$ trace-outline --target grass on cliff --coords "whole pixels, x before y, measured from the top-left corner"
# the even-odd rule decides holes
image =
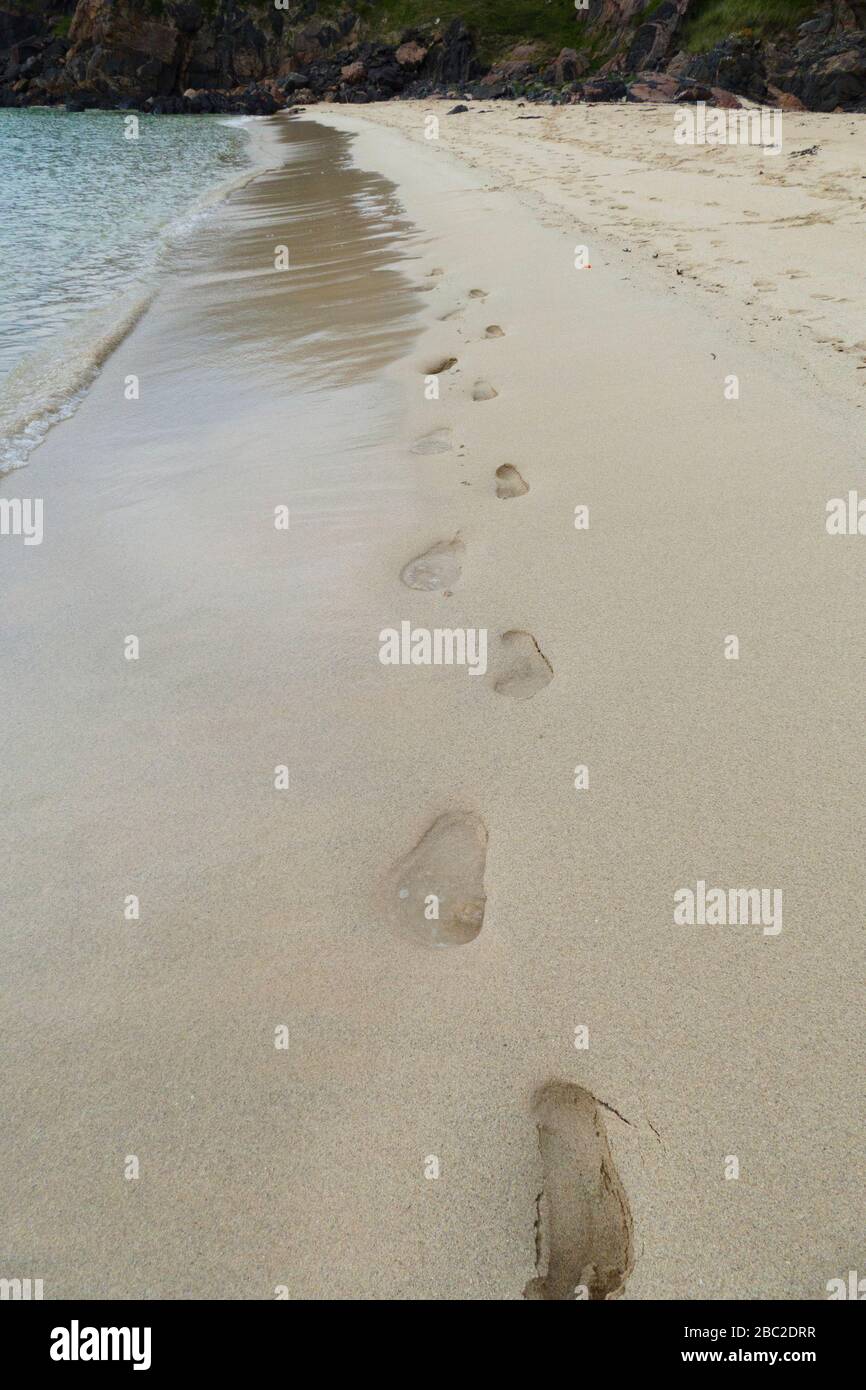
[[[482,60],[490,61],[520,42],[538,42],[547,51],[553,53],[564,47],[581,48],[585,42],[582,32],[583,16],[575,10],[574,0],[375,0],[358,0],[352,7],[370,28],[381,34],[399,35],[402,30],[433,24],[437,20],[444,24],[455,18],[462,19],[473,34]]]
[[[817,0],[697,0],[685,24],[682,39],[682,46],[691,52],[705,51],[732,34],[751,31],[757,38],[782,29],[791,29],[818,13]]]

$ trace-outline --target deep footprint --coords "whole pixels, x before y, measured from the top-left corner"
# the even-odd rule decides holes
[[[412,449],[413,453],[421,455],[431,455],[451,451],[452,447],[451,429],[443,428],[432,431],[418,440]]]
[[[565,1082],[550,1082],[536,1095],[534,1105],[543,1176],[537,1203],[536,1254],[537,1277],[528,1283],[523,1293],[526,1299],[558,1301],[575,1299],[606,1300],[618,1297],[633,1266],[632,1222],[626,1196],[615,1170],[599,1102],[585,1089]]]
[[[504,331],[500,326],[495,324],[493,325],[489,325],[485,330],[485,337],[490,338],[500,338],[505,336]]]
[[[484,876],[488,838],[487,829],[480,817],[471,812],[446,812],[435,820],[415,847],[397,867],[394,877],[393,896],[397,918],[401,929],[421,943],[436,947],[464,946],[477,937],[482,927],[485,907]]]
[[[489,382],[478,380],[473,387],[472,395],[473,401],[486,401],[497,397],[498,393]]]
[[[469,290],[469,297],[475,299],[486,299],[488,292],[478,288],[474,288]]]
[[[438,375],[448,372],[451,368],[457,364],[457,358],[453,356],[449,356],[426,368],[424,375]]]
[[[515,467],[509,464],[505,464],[496,469],[496,496],[502,500],[524,495],[529,491],[529,486]]]
[[[509,630],[501,635],[502,657],[500,664],[501,673],[495,681],[494,688],[496,692],[520,700],[530,699],[553,680],[554,673],[552,667],[542,652],[532,634],[521,630]]]
[[[459,533],[452,540],[439,542],[409,562],[401,572],[400,579],[406,586],[414,589],[431,591],[452,589],[460,579],[462,569],[461,560],[466,548]]]

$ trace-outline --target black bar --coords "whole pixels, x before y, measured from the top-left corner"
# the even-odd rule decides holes
[[[134,1375],[134,1361],[140,1362],[140,1377],[161,1378],[185,1371],[222,1378],[271,1366],[296,1375],[310,1356],[316,1359],[313,1375],[328,1374],[342,1355],[357,1356],[356,1372],[368,1369],[373,1358],[384,1368],[413,1372],[402,1357],[394,1362],[401,1329],[389,1314],[389,1339],[376,1335],[376,1308],[369,1308],[357,1330],[363,1335],[350,1344],[344,1339],[355,1330],[355,1304],[344,1302],[299,1307],[295,1302],[89,1302],[7,1302],[0,1310],[5,1362],[20,1365],[22,1373],[50,1371],[52,1378],[108,1372]],[[483,1322],[474,1324],[476,1355],[484,1355],[490,1369],[503,1354],[540,1357],[544,1344],[537,1339],[541,1331],[553,1332],[558,1341],[548,1347],[558,1358],[572,1350],[575,1376],[599,1362],[618,1378],[631,1368],[645,1373],[689,1366],[759,1367],[766,1372],[794,1364],[830,1372],[847,1367],[856,1376],[864,1327],[857,1312],[831,1301],[704,1301],[682,1302],[613,1300],[606,1303],[575,1302],[561,1323],[534,1322],[539,1313],[521,1309],[521,1323],[512,1318],[500,1337]],[[419,1371],[425,1381],[441,1366],[442,1374],[466,1373],[466,1358],[441,1322],[442,1310],[425,1343]],[[88,1329],[120,1329],[118,1336],[94,1337]],[[52,1349],[70,1355],[77,1349],[79,1360],[52,1359]],[[105,1360],[83,1359],[93,1347],[106,1354]],[[321,1343],[314,1330],[319,1317],[328,1336]],[[452,1331],[466,1334],[460,1314]],[[127,1360],[110,1359],[115,1350]],[[399,1316],[419,1316],[408,1309]]]

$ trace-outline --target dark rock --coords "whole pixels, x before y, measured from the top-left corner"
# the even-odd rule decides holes
[[[406,29],[391,43],[390,16],[369,5],[360,16],[348,1],[326,8],[317,0],[289,0],[285,11],[275,10],[269,0],[13,0],[0,0],[0,101],[8,105],[61,102],[117,108],[151,99],[150,108],[167,114],[177,110],[272,112],[297,96],[306,106],[318,99],[382,101],[403,95],[425,100],[446,94],[452,101],[524,97],[533,104],[562,102],[706,100],[721,106],[736,104],[739,96],[789,109],[866,109],[866,0],[824,0],[808,22],[767,40],[744,30],[700,55],[677,51],[685,17],[696,10],[700,0],[591,0],[587,13],[578,16],[585,49],[565,47],[551,64],[540,41],[517,43],[488,71],[478,59],[473,35],[461,19]],[[68,38],[55,37],[53,30],[60,15],[73,17]]]
[[[422,66],[423,73],[435,83],[464,85],[476,72],[478,68],[474,40],[462,20],[455,19],[448,27],[444,34],[431,45]]]
[[[832,14],[828,11],[823,14],[813,19],[803,23],[798,28],[798,34],[805,37],[818,36],[823,36],[830,32],[832,25]]]
[[[253,87],[244,94],[242,110],[247,115],[271,115],[281,108],[270,92],[260,87]]]
[[[401,44],[395,51],[395,61],[402,67],[415,70],[423,63],[427,55],[428,49],[421,44],[410,40]]]
[[[343,82],[349,85],[359,84],[365,80],[367,76],[367,70],[363,62],[356,61],[345,65],[341,68],[340,75]]]
[[[627,97],[630,102],[644,102],[671,103],[675,101],[681,85],[677,78],[663,73],[642,73],[640,78],[628,87]]]
[[[558,86],[573,82],[584,75],[590,69],[590,57],[585,53],[579,53],[573,48],[563,48],[554,62],[545,74],[545,80]]]
[[[677,37],[689,6],[689,0],[666,0],[653,12],[651,20],[640,25],[628,49],[625,61],[625,69],[638,74],[647,69],[656,69],[672,55]]]
[[[278,80],[277,84],[285,93],[292,93],[308,87],[308,75],[304,72],[293,72]]]
[[[799,98],[808,109],[827,112],[857,105],[866,100],[866,32],[849,32],[833,38],[799,47],[793,66],[781,64],[771,72],[773,83]]]
[[[198,32],[205,20],[204,12],[197,3],[186,3],[186,0],[174,0],[171,10],[172,18],[177,29],[183,35],[190,36]]]
[[[445,114],[450,115],[464,113],[468,111],[468,106],[461,104],[457,104]]]
[[[718,107],[733,109],[742,109],[742,102],[735,94],[725,89],[713,86],[710,90],[712,104]]]
[[[485,99],[499,99],[507,97],[511,95],[513,90],[510,84],[504,80],[500,80],[487,86],[482,86],[479,84],[477,89],[473,93],[474,96]]]
[[[759,41],[733,36],[707,52],[691,59],[683,72],[683,78],[711,87],[715,86],[737,93],[760,103],[767,97],[767,76],[762,46]]]
[[[596,78],[582,83],[581,94],[585,102],[609,102],[621,100],[627,96],[627,88],[625,82],[619,79],[611,78]]]
[[[686,82],[680,84],[675,100],[680,103],[695,103],[699,102],[710,103],[712,99],[712,88],[703,84]]]
[[[328,21],[311,24],[297,34],[294,43],[294,54],[303,61],[317,59],[340,45],[345,37],[345,32],[341,25]]]
[[[792,93],[783,91],[768,82],[768,103],[783,110],[800,111],[805,109],[803,102]]]
[[[505,83],[509,88],[519,84],[523,84],[535,80],[537,76],[534,66],[530,62],[513,60],[496,64],[481,80],[478,84],[484,95],[488,94],[490,89]]]

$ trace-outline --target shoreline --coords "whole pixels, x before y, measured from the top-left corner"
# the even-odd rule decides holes
[[[48,1297],[273,1297],[522,1299],[542,1275],[535,1225],[546,1204],[573,1198],[539,1125],[573,1148],[567,1112],[628,1229],[618,1260],[626,1298],[815,1298],[858,1257],[857,1083],[833,1064],[856,1047],[859,1019],[852,969],[861,932],[860,793],[866,768],[844,733],[858,727],[863,647],[856,550],[823,532],[824,499],[844,492],[858,456],[859,419],[660,282],[623,279],[615,245],[600,242],[591,275],[574,270],[575,232],[486,171],[380,124],[392,105],[364,116],[314,111],[285,136],[305,162],[307,203],[289,200],[283,171],[265,175],[227,205],[200,253],[111,359],[76,416],[55,429],[31,464],[34,488],[46,490],[46,544],[21,557],[0,548],[10,649],[8,853],[17,852],[10,952],[19,986],[3,1005],[16,1081],[7,1109],[19,1145],[1,1145],[12,1249],[45,1278]],[[489,632],[489,670],[381,665],[378,635],[402,622]],[[783,891],[784,927],[678,925],[674,894],[695,882]],[[471,940],[433,951],[407,933],[398,886],[428,887],[430,861],[450,894],[472,884]],[[264,251],[288,225],[301,282],[276,285],[261,273]],[[129,367],[147,383],[139,417],[117,409],[117,386]],[[434,550],[448,585],[416,587],[400,576]],[[511,467],[528,489],[497,495],[498,470]],[[122,1182],[126,1154],[141,1158],[143,1182]],[[125,633],[142,640],[138,665],[121,660]],[[141,898],[140,924],[120,921],[127,894]],[[741,375],[741,400],[723,399],[725,371]],[[291,506],[289,534],[274,532],[277,505]],[[739,633],[740,661],[725,661],[723,640]],[[285,764],[289,794],[276,792],[272,772]],[[742,1177],[727,1182],[723,1163],[734,1154]]]
[[[8,393],[10,400],[1,403],[4,412],[2,434],[4,454],[0,461],[0,478],[27,466],[30,457],[56,425],[74,415],[104,365],[149,310],[170,270],[171,250],[182,238],[193,235],[197,225],[224,200],[269,169],[279,147],[261,126],[267,118],[215,116],[216,121],[241,126],[247,131],[248,169],[198,195],[183,212],[170,218],[160,230],[154,246],[154,262],[144,276],[110,299],[90,307],[42,346],[30,351],[0,382],[0,391]],[[124,113],[105,113],[122,122]]]

